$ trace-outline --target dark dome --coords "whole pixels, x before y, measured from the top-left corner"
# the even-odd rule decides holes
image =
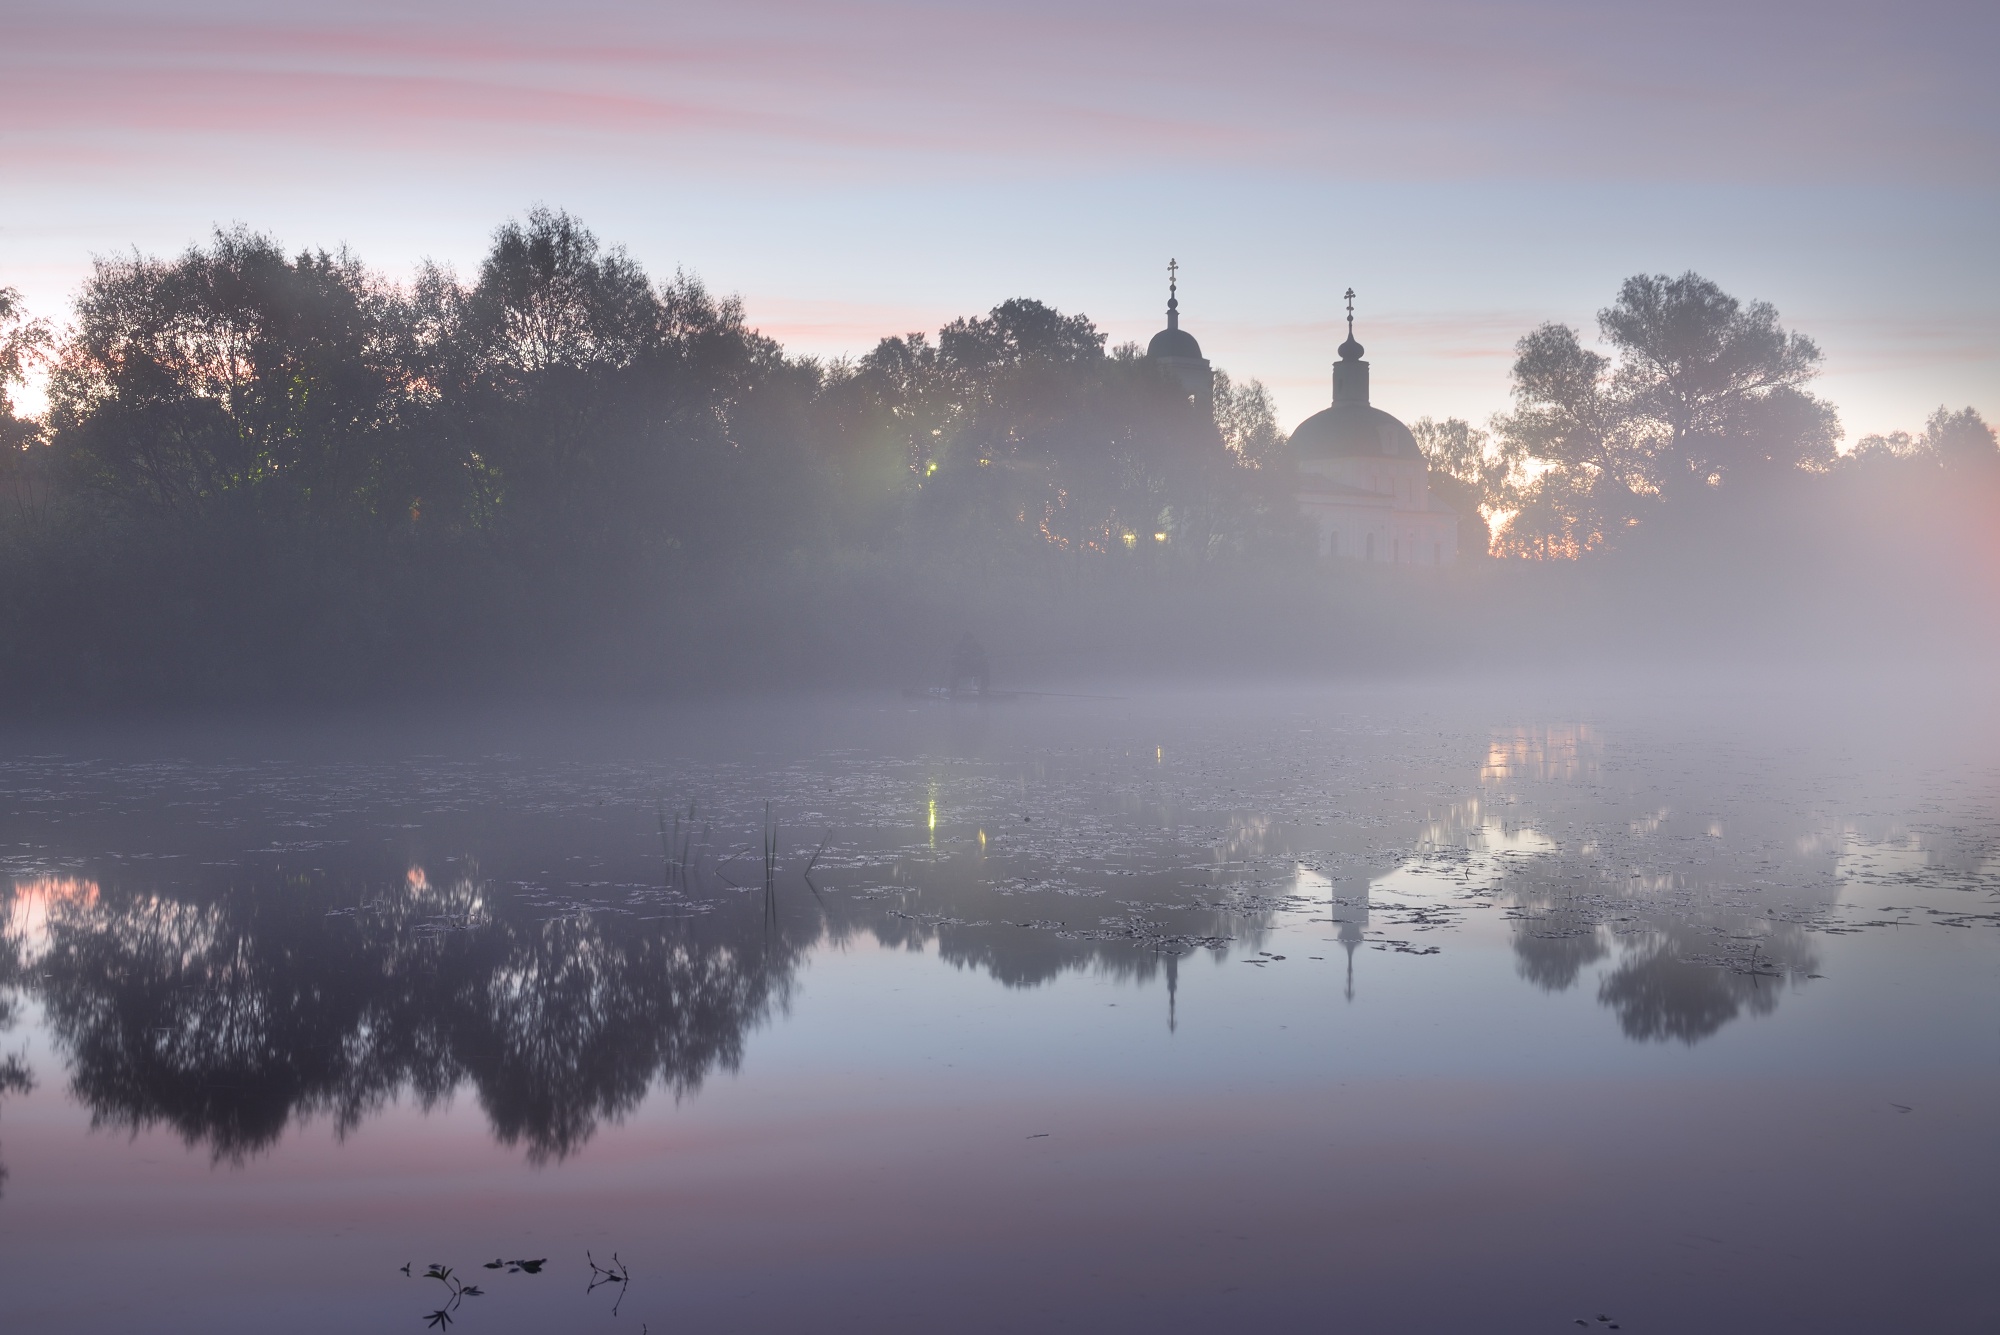
[[[1200,360],[1203,355],[1195,338],[1184,330],[1177,328],[1171,328],[1160,331],[1151,339],[1146,356],[1154,358],[1186,358]]]
[[[1302,421],[1289,438],[1299,458],[1353,457],[1424,458],[1410,430],[1392,415],[1363,403],[1339,403]]]

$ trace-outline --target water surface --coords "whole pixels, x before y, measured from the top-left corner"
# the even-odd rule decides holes
[[[7,937],[1,963],[0,1276],[12,1329],[393,1330],[1175,1330],[1262,1319],[1369,1330],[1702,1330],[1978,1328],[2000,1231],[2000,728],[1979,694],[1771,683],[1751,687],[1374,685],[946,705],[861,696],[682,707],[19,733],[0,768]]]

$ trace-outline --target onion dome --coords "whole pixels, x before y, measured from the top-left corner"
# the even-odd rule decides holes
[[[1168,267],[1170,281],[1167,308],[1167,328],[1157,333],[1148,344],[1147,358],[1167,370],[1190,397],[1206,408],[1212,408],[1214,374],[1196,339],[1180,327],[1177,293],[1178,260],[1170,260]]]
[[[1291,433],[1290,444],[1298,458],[1373,457],[1422,460],[1424,456],[1408,427],[1395,417],[1369,404],[1369,363],[1361,359],[1365,348],[1354,338],[1351,289],[1345,294],[1348,301],[1348,336],[1338,349],[1341,359],[1333,368],[1333,405],[1305,420]]]

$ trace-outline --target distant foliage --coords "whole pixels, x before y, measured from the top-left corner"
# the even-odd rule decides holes
[[[1256,598],[1284,605],[1283,587],[1364,587],[1355,567],[1315,565],[1288,444],[1265,386],[1217,372],[1210,406],[1130,345],[1111,349],[1090,319],[1024,297],[834,362],[792,356],[689,274],[658,279],[565,213],[539,209],[501,227],[470,277],[430,265],[399,285],[345,252],[289,251],[242,227],[167,259],[135,254],[99,260],[60,336],[0,288],[0,683],[11,702],[327,697],[541,682],[600,686],[809,674],[824,646],[954,639],[989,610],[1036,628],[1054,607],[1086,629],[1146,606],[1177,609],[1145,633],[1188,642],[1192,590],[1225,620]],[[1920,434],[1871,437],[1843,456],[1837,414],[1809,391],[1821,353],[1764,302],[1742,303],[1695,274],[1632,277],[1598,316],[1599,346],[1559,323],[1533,329],[1516,345],[1512,408],[1481,427],[1457,418],[1414,423],[1439,498],[1461,516],[1460,551],[1545,560],[1619,554],[1666,569],[1720,557],[1719,533],[1766,535],[1776,520],[1818,516],[1819,542],[1876,551],[1857,530],[1890,499],[1940,532],[1989,532],[1988,520],[1941,521],[2000,487],[2000,447],[1978,412],[1938,410]],[[32,421],[17,414],[15,394],[46,369],[50,409]]]
[[[1606,352],[1586,347],[1578,330],[1559,324],[1544,324],[1520,339],[1512,372],[1514,409],[1495,418],[1480,482],[1483,510],[1493,518],[1495,553],[1529,558],[1576,557],[1613,545],[1640,525],[1702,512],[1707,498],[1725,490],[1791,491],[1805,478],[1830,475],[1840,462],[1841,429],[1835,408],[1808,392],[1823,356],[1812,339],[1782,327],[1776,308],[1764,302],[1741,303],[1707,279],[1691,274],[1632,276],[1597,319]]]
[[[1089,319],[1020,298],[926,334],[889,338],[854,363],[796,358],[746,324],[741,306],[682,273],[660,282],[565,213],[539,209],[501,227],[471,281],[432,265],[398,286],[344,252],[285,252],[269,237],[238,227],[168,260],[135,254],[98,261],[61,342],[0,292],[0,429],[5,431],[9,562],[1,606],[22,630],[0,674],[148,694],[359,689],[424,670],[416,643],[450,642],[468,671],[632,640],[629,627],[670,625],[720,579],[782,588],[800,571],[934,569],[1127,572],[1135,577],[1288,549],[1296,519],[1282,491],[1283,439],[1262,386],[1223,387],[1220,427],[1151,362],[1106,343]],[[47,422],[17,420],[4,394],[43,357],[54,356]],[[84,670],[60,675],[28,646],[37,635],[76,648]]]

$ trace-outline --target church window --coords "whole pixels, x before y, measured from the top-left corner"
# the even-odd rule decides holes
[[[1441,543],[1433,542],[1433,565],[1442,565]]]
[[[1375,558],[1375,537],[1372,533],[1366,536],[1365,549],[1366,560],[1373,561]]]

